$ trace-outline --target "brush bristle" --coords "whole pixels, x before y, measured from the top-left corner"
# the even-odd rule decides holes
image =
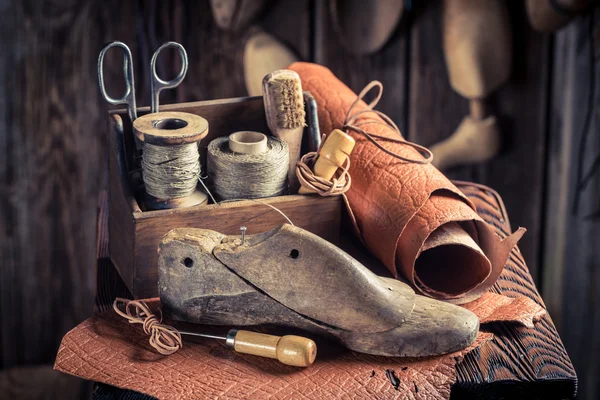
[[[275,108],[276,108],[276,120],[277,126],[281,129],[293,129],[305,126],[305,113],[302,89],[299,80],[291,77],[278,77],[269,81],[270,90]]]

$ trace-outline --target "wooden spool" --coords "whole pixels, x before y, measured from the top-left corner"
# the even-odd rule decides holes
[[[163,147],[188,144],[200,142],[208,134],[209,128],[208,121],[203,117],[190,113],[169,111],[171,112],[167,112],[151,113],[138,118],[134,121],[133,126],[135,135],[141,142]],[[193,194],[185,197],[169,199],[160,199],[153,196],[146,192],[144,200],[144,204],[147,209],[153,210],[179,208],[203,204],[207,202],[207,194],[197,189]]]
[[[265,152],[268,147],[268,141],[267,136],[259,132],[251,131],[240,131],[230,135],[228,144],[231,151],[244,154],[260,154]]]

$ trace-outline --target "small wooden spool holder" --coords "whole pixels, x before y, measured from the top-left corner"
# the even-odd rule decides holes
[[[157,282],[158,278],[157,255],[158,243],[167,232],[174,228],[191,227],[210,229],[229,235],[240,235],[240,226],[246,226],[248,234],[265,232],[287,222],[280,214],[262,204],[250,200],[215,204],[194,205],[187,207],[144,211],[145,191],[140,176],[133,171],[135,147],[133,129],[126,110],[117,110],[110,113],[110,118],[112,133],[109,137],[109,217],[110,253],[111,259],[122,278],[135,298],[149,298],[158,296]],[[205,163],[207,146],[213,139],[241,131],[255,131],[270,135],[266,120],[263,100],[260,96],[175,104],[161,106],[161,112],[184,112],[198,115],[208,120],[209,130],[200,143],[200,161]],[[264,203],[275,206],[289,217],[295,225],[305,229],[334,243],[339,243],[343,204],[340,197],[323,197],[316,195],[289,195],[262,199]],[[149,113],[149,106],[137,109],[140,117]],[[204,163],[201,171],[207,171]],[[304,138],[310,137],[305,131]]]

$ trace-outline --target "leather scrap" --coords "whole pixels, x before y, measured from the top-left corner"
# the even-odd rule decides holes
[[[108,312],[88,319],[66,334],[59,349],[54,369],[86,379],[140,392],[164,399],[231,398],[258,399],[303,398],[309,399],[364,398],[407,399],[449,399],[451,385],[456,381],[455,364],[466,354],[492,339],[492,334],[482,332],[470,348],[448,355],[425,359],[394,358],[365,355],[345,350],[336,346],[319,348],[319,356],[313,366],[307,369],[294,368],[272,360],[233,352],[216,340],[185,340],[182,350],[167,357],[156,353],[149,345],[147,337],[140,328],[129,324],[114,313]],[[392,370],[399,381],[397,389],[386,377],[386,370]],[[157,299],[146,302],[154,309],[159,304]]]
[[[540,320],[546,313],[545,309],[530,298],[523,296],[515,297],[515,298],[489,292],[480,298],[472,302],[463,305],[463,307],[478,315],[481,324],[502,321],[510,321],[519,323],[528,328],[534,328],[534,323]]]
[[[474,205],[462,192],[431,164],[419,164],[403,162],[377,148],[361,134],[350,130],[349,134],[356,140],[355,148],[350,157],[351,165],[352,186],[346,194],[348,205],[356,227],[367,248],[396,276],[400,273],[422,294],[462,305],[479,298],[496,282],[512,249],[525,232],[522,227],[504,240],[476,214]],[[348,111],[358,96],[325,67],[308,63],[295,63],[288,67],[300,75],[304,89],[310,91],[319,105],[320,127],[323,133],[342,128]],[[423,157],[412,147],[397,142],[398,134],[380,124],[368,123],[361,127],[370,134],[382,137],[380,144],[390,151],[408,159]],[[470,236],[456,234],[456,223]],[[367,105],[361,101],[357,111],[366,109]],[[370,119],[383,122],[377,115],[368,115]],[[439,262],[443,255],[445,260],[460,260],[460,262]],[[360,116],[355,124],[367,121]],[[435,247],[427,241],[435,239]],[[386,141],[385,137],[396,141]]]

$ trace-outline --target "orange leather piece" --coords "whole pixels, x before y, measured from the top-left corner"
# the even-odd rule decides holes
[[[147,336],[139,325],[133,325],[110,311],[88,319],[66,334],[62,341],[55,362],[55,369],[78,377],[144,393],[163,399],[225,398],[272,399],[284,398],[331,399],[343,397],[355,398],[442,399],[449,399],[451,386],[456,380],[455,364],[466,354],[494,337],[491,333],[480,332],[474,344],[466,349],[452,354],[424,359],[392,358],[358,354],[329,343],[317,341],[319,346],[317,360],[308,370],[284,365],[274,360],[237,353],[225,347],[220,341],[208,339],[185,339],[183,348],[171,356],[161,356],[149,345]],[[516,321],[530,327],[546,310],[526,297],[511,298],[487,292],[481,299],[463,306],[474,312],[482,322],[503,321]],[[145,302],[155,311],[159,304],[158,299],[150,299]],[[203,327],[203,331],[225,332],[225,328]],[[400,379],[397,390],[391,382]],[[188,324],[187,330],[195,329]]]
[[[348,204],[356,226],[366,247],[397,277],[398,271],[422,294],[460,304],[472,301],[480,297],[496,282],[511,251],[526,230],[521,228],[503,240],[476,213],[473,205],[459,189],[431,164],[417,164],[403,162],[380,150],[359,133],[350,130],[349,134],[356,140],[356,146],[350,157],[352,186],[346,194]],[[318,104],[321,131],[325,133],[342,128],[348,111],[357,95],[337,78],[325,67],[308,63],[294,63],[289,68],[297,72],[302,80],[303,89],[311,92]],[[381,144],[393,152],[407,158],[417,159],[421,156],[414,148],[395,142],[380,140]],[[448,231],[448,223],[460,223],[485,256],[483,262],[480,254],[462,238]],[[398,139],[396,132],[378,124],[368,124],[361,127],[371,134]],[[461,262],[440,262],[441,258],[432,254],[448,254],[454,255],[445,260],[461,260]],[[427,242],[431,235],[436,241],[436,247]],[[356,109],[365,110],[366,104],[362,101]],[[432,256],[423,258],[425,252],[430,252]],[[380,120],[375,114],[367,117]],[[420,257],[429,262],[419,262]],[[357,124],[365,119],[358,118]]]
[[[390,358],[360,354],[332,345],[319,347],[315,365],[305,369],[286,366],[275,360],[237,353],[227,348],[219,341],[209,339],[185,340],[182,350],[169,356],[158,355],[148,344],[148,337],[139,325],[131,325],[112,311],[88,319],[66,334],[56,357],[55,369],[78,377],[144,393],[163,399],[231,398],[258,399],[303,398],[309,399],[362,398],[449,399],[451,385],[456,381],[455,364],[466,354],[491,339],[493,334],[481,332],[473,345],[466,349],[449,355],[425,359]],[[157,308],[158,300],[147,301],[152,308]],[[400,380],[398,388],[393,385],[394,377]]]
[[[534,328],[534,323],[541,319],[547,313],[544,308],[528,297],[521,296],[513,298],[489,292],[478,299],[472,302],[463,305],[463,307],[468,309],[478,316],[481,324],[499,321],[510,321],[517,322],[529,328]]]

